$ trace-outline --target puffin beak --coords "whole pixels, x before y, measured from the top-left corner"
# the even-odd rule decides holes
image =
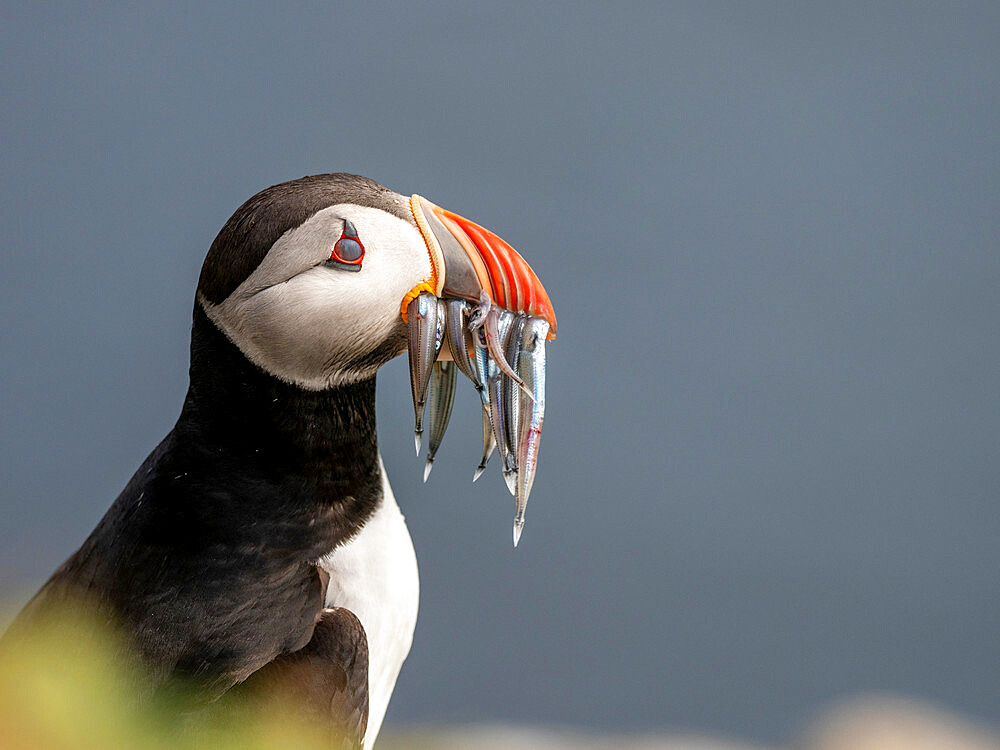
[[[456,368],[468,377],[480,393],[483,417],[483,456],[474,478],[480,476],[495,448],[501,455],[503,475],[516,501],[513,538],[516,547],[524,524],[524,512],[535,474],[544,411],[545,341],[555,338],[557,322],[549,297],[532,269],[511,246],[494,233],[415,194],[410,199],[411,212],[426,244],[432,270],[431,277],[413,288],[401,303],[401,315],[408,325],[409,362],[415,417],[415,444],[419,455],[426,403],[433,404],[428,414],[430,442],[424,477],[426,481],[451,412]]]

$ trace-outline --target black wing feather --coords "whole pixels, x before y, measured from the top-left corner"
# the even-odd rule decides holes
[[[234,689],[234,695],[269,702],[277,698],[284,705],[295,706],[303,718],[318,726],[329,724],[334,749],[354,750],[362,747],[367,726],[369,697],[368,682],[368,645],[364,628],[354,613],[344,608],[328,608],[323,611],[310,642],[298,651],[282,655],[252,675],[246,682]]]

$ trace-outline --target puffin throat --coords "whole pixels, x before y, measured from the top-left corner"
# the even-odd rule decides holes
[[[318,391],[304,389],[276,378],[253,363],[215,326],[197,302],[192,327],[190,385],[174,434],[198,439],[177,441],[180,461],[190,459],[192,465],[223,464],[251,483],[281,489],[283,507],[292,517],[335,514],[338,535],[350,535],[360,528],[375,509],[381,496],[381,474],[375,420],[375,378]],[[183,445],[199,445],[199,456],[183,456]],[[245,507],[247,513],[275,514],[279,509]],[[219,496],[222,502],[227,496],[224,491]]]

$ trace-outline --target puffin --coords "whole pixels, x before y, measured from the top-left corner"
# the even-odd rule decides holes
[[[398,675],[410,649],[418,612],[419,580],[414,546],[380,458],[376,429],[376,374],[381,366],[404,352],[409,355],[417,450],[429,432],[428,473],[450,414],[456,376],[463,372],[481,395],[484,455],[476,476],[495,453],[515,502],[514,541],[516,546],[537,461],[544,400],[545,344],[557,330],[552,304],[537,277],[520,255],[494,233],[417,195],[403,196],[362,175],[336,173],[309,176],[265,188],[238,207],[211,244],[198,279],[191,331],[189,386],[176,424],[145,460],[81,547],[52,575],[17,617],[2,640],[11,643],[37,621],[82,601],[120,628],[144,672],[139,696],[183,688],[197,707],[225,705],[226,696],[281,687],[305,714],[329,727],[333,747],[371,749],[379,732]]]

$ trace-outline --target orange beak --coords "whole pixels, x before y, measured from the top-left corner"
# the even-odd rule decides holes
[[[408,304],[420,291],[432,291],[436,296],[459,298],[478,303],[484,292],[493,304],[505,309],[544,319],[549,325],[548,339],[554,339],[557,326],[554,310],[545,290],[535,273],[514,248],[494,233],[467,219],[444,209],[415,194],[410,198],[410,207],[417,225],[425,241],[431,259],[432,277],[424,285],[420,285],[408,294],[402,305],[404,321]]]

